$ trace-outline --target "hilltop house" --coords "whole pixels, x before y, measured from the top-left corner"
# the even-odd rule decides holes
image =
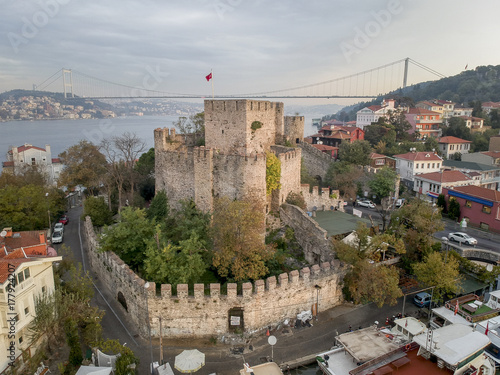
[[[486,151],[482,152],[470,153],[462,156],[462,161],[467,161],[490,165],[500,166],[500,151]]]
[[[455,153],[463,154],[468,153],[470,149],[471,141],[464,140],[456,137],[450,136],[446,136],[441,138],[440,138],[438,142],[439,146],[439,150],[445,159],[450,159]]]
[[[28,166],[40,166],[42,171],[46,173],[50,183],[55,185],[62,170],[62,164],[59,158],[52,158],[50,145],[46,145],[45,148],[36,147],[30,144],[24,144],[23,146],[13,147],[7,152],[7,161],[3,163],[2,173],[7,173],[16,174],[18,170]]]
[[[479,185],[479,181],[468,176],[460,171],[454,170],[443,170],[445,171],[420,174],[414,176],[414,191],[422,198],[429,200],[434,203],[444,187],[451,187],[467,185]]]
[[[383,101],[381,105],[374,105],[367,107],[363,108],[357,112],[356,119],[356,127],[363,129],[366,126],[370,125],[375,122],[377,122],[380,117],[385,117],[389,111],[393,111],[397,108],[394,107],[396,101],[392,99],[388,99]]]
[[[35,308],[36,298],[43,295],[50,295],[54,290],[54,282],[52,264],[62,259],[53,248],[48,247],[44,231],[33,231],[13,232],[11,228],[5,228],[0,235],[0,296],[0,372],[7,368],[11,362],[22,362],[24,357],[22,353],[27,353],[28,358],[35,354],[39,342],[31,343],[28,328],[35,316]],[[10,301],[15,301],[14,305]]]
[[[439,137],[441,133],[440,125],[442,124],[442,114],[438,112],[432,111],[422,108],[410,108],[405,115],[407,120],[411,124],[412,128],[409,131],[410,134],[418,133],[418,139],[425,139],[430,136]]]
[[[479,186],[488,189],[499,190],[500,186],[500,166],[488,165],[474,162],[451,160],[443,160],[443,168],[451,170],[459,170],[461,171],[471,178],[479,180]]]
[[[402,181],[408,188],[413,189],[414,183],[414,176],[418,174],[425,173],[436,172],[440,171],[443,159],[435,153],[431,152],[420,152],[413,151],[403,154],[394,155],[396,162],[396,171],[400,176]]]

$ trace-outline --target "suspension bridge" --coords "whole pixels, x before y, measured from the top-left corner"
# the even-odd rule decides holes
[[[332,98],[375,98],[386,93],[407,87],[409,68],[410,64],[428,73],[435,79],[446,77],[440,73],[410,58],[406,58],[361,72],[321,82],[263,92],[240,94],[214,95],[215,99],[230,98],[254,99],[297,98],[303,99]],[[62,68],[39,84],[32,87],[36,91],[50,91],[63,93],[65,98],[112,99],[135,99],[139,98],[180,99],[211,98],[211,94],[196,94],[169,92],[144,89],[91,76],[75,70]]]

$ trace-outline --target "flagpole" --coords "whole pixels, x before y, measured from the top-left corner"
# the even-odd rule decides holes
[[[214,81],[213,72],[211,68],[211,74],[212,80],[211,78],[212,84],[212,97],[214,100]]]

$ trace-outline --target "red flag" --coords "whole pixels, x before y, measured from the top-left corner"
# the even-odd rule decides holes
[[[212,80],[212,72],[206,76],[206,80],[209,81],[210,81],[211,78]]]
[[[459,307],[458,298],[456,301],[456,306],[454,311],[454,315],[456,315],[459,309]]]
[[[464,70],[467,70],[468,65],[467,63]]]
[[[408,325],[408,318],[407,318],[405,323],[405,327],[409,326]]]
[[[489,322],[488,320],[487,325],[485,332],[485,335],[488,335],[489,327]]]

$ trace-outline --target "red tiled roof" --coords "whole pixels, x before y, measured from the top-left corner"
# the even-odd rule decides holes
[[[416,104],[422,104],[433,107],[435,106],[439,106],[441,104],[434,103],[427,101],[423,101]]]
[[[469,186],[454,187],[453,190],[476,197],[481,198],[495,202],[500,202],[500,191],[494,190],[472,185],[467,185]]]
[[[482,154],[489,156],[493,158],[500,158],[500,151],[484,151],[486,152],[482,152]]]
[[[468,116],[457,116],[464,119],[469,120],[476,122],[481,121],[485,121],[483,120],[485,119],[476,117]]]
[[[14,166],[14,162],[12,161],[5,161],[7,162],[3,162],[3,167],[12,167]]]
[[[385,158],[387,157],[384,155],[383,155],[376,153],[371,153],[369,157],[372,159]]]
[[[445,170],[441,172],[435,172],[420,174],[415,176],[415,178],[420,178],[434,181],[442,183],[446,183],[464,181],[469,181],[473,179],[471,178],[460,171],[454,170]]]
[[[367,107],[367,108],[375,112],[376,111],[381,110],[379,109],[383,108],[382,106],[378,105],[374,105]]]
[[[425,115],[442,115],[438,112],[427,110],[423,108],[413,107],[415,108],[411,108],[408,110],[408,114]]]
[[[14,266],[16,270],[22,264],[26,262],[30,262],[35,260],[37,259],[31,258],[23,258],[21,259],[10,259],[8,260],[0,259],[0,284],[3,284],[8,278],[12,273],[12,266]]]
[[[60,158],[52,158],[52,163],[61,163],[61,162]]]
[[[327,151],[338,150],[338,147],[336,147],[320,144],[313,144],[312,146],[316,148],[321,151]]]
[[[30,149],[34,149],[43,151],[47,151],[45,149],[38,147],[30,145],[22,145],[17,148],[18,152],[22,152]],[[12,149],[8,150],[9,154],[12,154]]]
[[[5,246],[9,252],[22,247],[27,247],[41,244],[40,243],[40,234],[44,235],[44,240],[46,233],[43,231],[24,231],[20,232],[15,232],[12,237],[8,237],[0,238],[0,250]]]
[[[394,158],[396,158],[414,161],[442,161],[442,158],[440,157],[436,154],[432,152],[409,152],[404,154],[394,155]]]
[[[482,107],[485,108],[485,107],[496,108],[500,108],[500,102],[493,102],[489,101],[491,102],[486,102],[482,103]]]
[[[469,141],[452,136],[446,136],[439,139],[438,143],[456,144],[459,143],[471,143],[473,142]]]

